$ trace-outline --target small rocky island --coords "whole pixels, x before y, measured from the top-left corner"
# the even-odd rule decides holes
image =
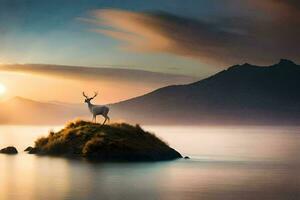
[[[103,125],[85,121],[70,122],[64,129],[57,132],[50,132],[48,136],[40,138],[35,142],[35,147],[28,149],[29,153],[44,155],[52,155],[70,157],[82,157],[99,161],[157,161],[170,160],[180,158],[182,158],[181,154],[171,148],[164,142],[151,133],[144,131],[139,125],[133,126],[125,123],[117,124]]]
[[[18,154],[18,152],[16,148],[12,146],[11,146],[4,148],[0,150],[0,153],[7,154],[12,154],[10,155],[14,154]]]

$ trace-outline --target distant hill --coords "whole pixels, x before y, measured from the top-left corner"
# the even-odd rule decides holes
[[[249,64],[235,65],[208,78],[191,84],[169,86],[154,91],[148,94],[112,105],[112,112],[115,116],[127,121],[139,122],[153,124],[300,124],[300,66],[289,60],[282,59],[280,62],[271,66],[257,66]]]
[[[15,97],[8,100],[0,103],[0,123],[3,124],[64,124],[65,122],[70,120],[88,113],[84,112],[86,107],[82,106],[83,107],[68,105],[63,105],[52,103],[40,102],[20,97]]]
[[[278,124],[282,125],[287,124],[300,125],[300,66],[289,60],[282,59],[279,63],[269,66],[257,66],[249,64],[237,65],[228,68],[210,77],[191,84],[170,86],[159,89],[145,95],[114,104],[109,105],[111,109],[110,114],[111,118],[115,121],[124,121],[132,123],[151,124],[174,124],[179,125],[190,124],[194,125],[203,124]],[[85,104],[71,104],[59,102],[52,102],[44,103],[17,97],[5,102],[0,103],[0,123],[21,124],[61,124],[78,117],[90,118],[89,112]]]

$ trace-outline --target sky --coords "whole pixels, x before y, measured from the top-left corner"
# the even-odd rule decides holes
[[[300,3],[296,0],[155,0],[148,1],[132,0],[6,0],[0,0],[0,64],[43,64],[60,65],[132,69],[188,76],[202,79],[234,64],[251,63],[261,65],[268,65],[276,62],[281,58],[285,58],[300,62],[300,36]],[[6,81],[6,86],[15,90],[10,92],[10,96],[18,95],[21,91],[27,91],[38,84],[43,75],[51,78],[46,72],[33,75],[24,70],[34,83],[30,85],[20,77],[20,72],[15,73],[0,72],[0,83],[6,80],[13,80],[14,84],[23,85],[26,89],[14,86]],[[116,101],[143,94],[168,83],[163,83],[144,88],[125,96],[116,98],[108,98],[104,103]],[[65,81],[82,81],[80,77],[76,76]],[[85,79],[85,83],[91,91],[95,87]],[[48,84],[53,90],[57,85],[54,80]],[[32,94],[27,96],[36,99],[48,100]],[[63,101],[75,101],[65,95]],[[181,78],[178,84],[187,82]],[[57,99],[60,95],[53,95],[53,99]],[[128,82],[132,81],[132,77],[128,76]],[[129,90],[137,90],[134,85]],[[113,87],[106,83],[107,89]],[[69,86],[65,85],[66,92]]]
[[[51,1],[39,0],[0,0],[1,4],[0,9],[0,26],[1,38],[0,63],[30,63],[57,64],[87,66],[105,66],[133,68],[172,73],[187,73],[180,68],[187,67],[192,75],[202,64],[192,59],[184,58],[172,55],[168,53],[142,53],[125,51],[119,48],[119,42],[114,39],[93,31],[93,30],[99,27],[84,20],[93,17],[91,13],[96,10],[100,9],[115,8],[134,11],[155,10],[173,10],[173,12],[179,12],[181,6],[173,3],[173,1],[166,1],[164,4],[159,1],[147,1],[83,0],[55,0]]]

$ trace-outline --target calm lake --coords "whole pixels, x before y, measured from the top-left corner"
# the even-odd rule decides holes
[[[92,163],[82,160],[73,160],[61,158],[43,157],[27,154],[22,152],[27,146],[32,145],[36,138],[47,134],[50,129],[57,130],[61,127],[17,126],[0,126],[0,148],[12,145],[18,148],[20,154],[13,156],[0,154],[0,200],[13,199],[31,200],[40,199],[68,199],[72,200],[87,199],[126,199],[130,200],[137,199],[165,199],[169,200],[184,199],[225,200],[246,200],[250,199],[273,200],[279,199],[286,200],[300,199],[300,127],[180,127],[148,126],[143,128],[153,132],[183,154],[190,156],[190,160],[179,160],[166,162],[144,163]]]

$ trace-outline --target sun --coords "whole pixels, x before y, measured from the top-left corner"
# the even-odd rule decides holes
[[[1,82],[0,84],[0,95],[4,94],[6,91],[6,89],[5,84],[4,86]]]

